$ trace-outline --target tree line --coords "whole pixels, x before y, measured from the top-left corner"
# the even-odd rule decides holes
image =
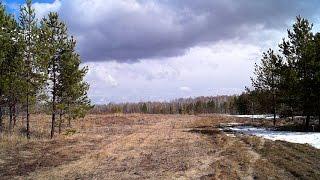
[[[221,113],[238,114],[239,111],[238,106],[238,96],[234,95],[235,96],[222,96],[206,97],[186,98],[182,98],[178,99],[168,102],[150,102],[128,103],[110,103],[106,105],[96,105],[91,111],[91,113],[135,113],[158,114],[198,114],[217,113]]]
[[[247,90],[242,96],[250,96],[254,99],[256,103],[272,112],[274,115],[274,125],[276,122],[276,114],[292,117],[295,116],[305,116],[305,129],[309,128],[311,118],[320,118],[320,32],[313,33],[313,26],[308,20],[298,16],[291,29],[287,30],[287,37],[282,39],[281,43],[279,45],[279,51],[277,51],[270,49],[266,52],[264,52],[260,63],[255,65],[254,77],[252,79],[253,90]],[[268,101],[267,103],[262,101]]]
[[[24,116],[25,121],[26,135],[30,139],[30,122],[31,114],[40,109],[51,114],[51,126],[50,130],[51,138],[54,138],[55,127],[59,128],[60,133],[62,125],[66,119],[70,127],[71,120],[84,115],[91,107],[87,92],[90,86],[83,80],[89,68],[80,66],[81,61],[80,56],[75,52],[76,43],[75,39],[71,36],[68,33],[66,24],[60,19],[57,13],[51,12],[39,21],[36,16],[31,0],[27,0],[25,4],[20,7],[19,17],[15,19],[14,15],[7,12],[5,7],[0,1],[0,133],[6,129],[10,132],[13,130],[16,124],[17,116]],[[5,116],[8,116],[8,127],[3,126]]]

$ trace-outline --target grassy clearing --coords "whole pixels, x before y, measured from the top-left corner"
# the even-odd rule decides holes
[[[320,151],[306,145],[298,145],[278,141],[274,142],[255,137],[245,136],[230,137],[217,129],[219,123],[234,122],[243,122],[247,121],[218,115],[194,116],[168,115],[143,115],[139,114],[119,115],[90,115],[84,119],[74,122],[73,127],[65,130],[53,140],[48,139],[49,117],[41,115],[35,117],[32,122],[32,139],[28,140],[16,133],[1,136],[0,149],[0,178],[5,179],[19,178],[24,179],[148,179],[156,178],[161,179],[256,179],[266,179],[270,178],[279,179],[316,179],[319,175]],[[44,137],[36,135],[43,133]]]

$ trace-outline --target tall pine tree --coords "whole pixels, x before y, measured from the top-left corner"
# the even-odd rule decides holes
[[[271,102],[272,100],[272,106],[274,117],[274,127],[276,123],[276,117],[277,99],[279,92],[279,86],[281,78],[282,58],[278,55],[275,54],[273,50],[269,49],[266,53],[263,53],[263,57],[261,60],[261,64],[256,64],[254,73],[256,78],[252,78],[252,83],[255,89],[258,91],[267,92],[265,93],[269,95]]]
[[[306,130],[309,126],[310,121],[310,117],[313,115],[315,102],[314,92],[315,82],[315,69],[313,48],[314,46],[313,40],[314,36],[312,32],[312,25],[305,19],[299,16],[298,15],[296,22],[293,26],[293,30],[288,30],[288,40],[284,40],[280,46],[281,50],[286,58],[286,62],[287,78],[294,80],[295,86],[293,91],[295,98],[295,102],[294,104],[301,107],[302,112],[306,117],[305,126]]]
[[[89,87],[87,83],[83,81],[83,79],[87,71],[86,67],[80,69],[80,63],[81,63],[79,55],[75,51],[76,44],[73,38],[69,37],[66,26],[59,18],[58,13],[49,13],[48,18],[44,18],[41,23],[42,35],[41,34],[44,50],[44,56],[47,60],[48,73],[49,77],[48,81],[51,94],[51,98],[50,102],[52,114],[51,134],[51,138],[54,137],[57,115],[60,114],[59,129],[61,131],[62,117],[64,114],[68,114],[68,124],[71,125],[71,120],[80,116],[83,116],[90,106],[90,102],[87,96],[87,92]]]
[[[90,102],[87,96],[87,92],[89,88],[89,86],[83,79],[87,72],[87,67],[80,68],[80,64],[81,62],[80,57],[75,51],[76,43],[72,36],[66,43],[66,49],[62,55],[60,63],[61,63],[60,67],[60,71],[58,87],[58,99],[60,109],[60,113],[59,130],[61,130],[62,116],[66,113],[68,121],[68,126],[71,127],[71,120],[80,117],[82,117],[85,112],[90,108]]]
[[[39,49],[39,31],[35,14],[35,10],[32,6],[32,0],[27,0],[25,5],[20,7],[20,16],[19,20],[20,24],[20,32],[22,36],[22,42],[23,46],[22,55],[23,53],[24,66],[23,70],[26,83],[25,90],[26,94],[25,96],[26,114],[27,137],[30,138],[30,113],[31,105],[34,104],[35,98],[38,91],[42,86],[44,79],[44,74],[43,67],[41,67],[41,61],[43,60],[38,57]]]

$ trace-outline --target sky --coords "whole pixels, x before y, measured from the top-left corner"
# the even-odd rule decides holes
[[[82,59],[82,66],[88,66],[89,70],[86,79],[90,85],[89,95],[93,103],[100,104],[115,102],[166,101],[182,97],[210,96],[240,94],[246,86],[251,86],[250,78],[253,74],[254,64],[259,62],[262,52],[270,48],[276,49],[282,38],[286,36],[287,29],[291,27],[297,15],[307,18],[313,23],[315,31],[319,30],[320,14],[320,3],[316,0],[196,0],[56,0],[41,1],[33,1],[39,20],[50,11],[55,11],[59,13],[63,21],[68,25],[69,31],[78,41],[77,50]],[[22,1],[6,0],[5,4],[11,12],[17,12]]]

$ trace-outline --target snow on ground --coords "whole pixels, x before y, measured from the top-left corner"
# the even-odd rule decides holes
[[[275,117],[271,114],[262,114],[258,115],[227,115],[231,117],[245,118],[249,118],[262,119],[272,119]],[[278,114],[277,116],[276,114],[276,118],[279,118]]]
[[[231,127],[227,129],[235,132],[239,132],[251,135],[253,135],[261,137],[272,140],[280,140],[295,143],[305,144],[306,143],[318,149],[320,149],[320,133],[306,132],[298,132],[280,131],[276,131],[270,130],[263,128],[258,128],[250,126],[239,126],[235,127]]]
[[[221,122],[220,127],[225,127],[223,128],[228,127],[232,127],[245,125],[242,123],[222,123]]]

